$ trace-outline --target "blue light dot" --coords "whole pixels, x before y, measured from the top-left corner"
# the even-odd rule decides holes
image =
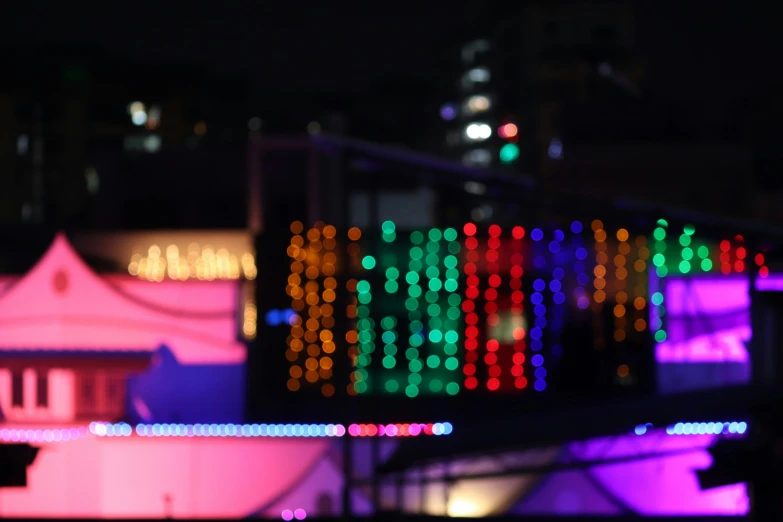
[[[572,233],[577,234],[581,233],[583,229],[582,225],[579,221],[575,221],[571,224],[570,228],[572,232]]]
[[[638,425],[637,427],[636,425],[635,431],[636,435],[644,435],[647,431],[647,427],[644,425]]]
[[[535,268],[541,269],[545,267],[546,263],[546,261],[544,257],[540,255],[538,255],[534,257],[533,262]]]
[[[562,289],[562,284],[557,280],[552,280],[554,281],[550,281],[549,288],[552,292],[558,292]]]
[[[541,351],[543,348],[543,343],[541,340],[537,339],[535,340],[531,340],[531,349],[534,351]]]
[[[575,253],[576,258],[580,260],[585,260],[587,257],[587,250],[584,248],[578,248]]]
[[[547,308],[543,305],[536,305],[534,308],[534,314],[538,316],[542,316],[546,315]]]
[[[565,302],[566,298],[565,299],[565,294],[561,292],[556,292],[553,297],[553,301],[557,304],[562,304]]]
[[[548,248],[551,253],[558,253],[560,250],[560,243],[556,241],[552,241],[551,243],[550,241]]]
[[[556,241],[561,242],[565,239],[565,235],[563,231],[558,229],[554,231],[554,237]]]
[[[546,327],[547,323],[547,321],[545,317],[536,317],[535,321],[534,322],[535,326],[542,329]]]
[[[530,302],[535,305],[540,304],[543,302],[543,297],[541,293],[536,292],[532,294],[530,298]]]
[[[547,371],[546,369],[542,367],[537,367],[534,373],[536,379],[545,379],[547,375]]]
[[[538,367],[542,366],[544,363],[544,359],[542,355],[540,354],[536,354],[532,357],[531,361],[533,366]]]
[[[560,280],[564,279],[565,275],[565,272],[562,267],[558,267],[553,270],[553,276],[555,279]]]
[[[540,241],[543,237],[544,235],[542,230],[537,228],[536,228],[531,231],[531,238],[535,241]]]
[[[545,390],[546,388],[546,382],[543,380],[536,380],[534,384],[534,386],[535,390],[540,392]]]
[[[588,284],[589,280],[589,276],[585,273],[581,273],[577,276],[577,280],[578,284],[583,286]]]
[[[540,292],[544,290],[546,286],[545,280],[541,279],[536,279],[533,284],[533,288],[537,291]]]
[[[542,334],[542,330],[539,327],[535,327],[531,329],[529,334],[531,338],[536,340],[541,338]]]

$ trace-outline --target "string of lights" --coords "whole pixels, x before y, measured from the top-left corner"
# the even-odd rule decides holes
[[[478,341],[479,331],[478,326],[479,318],[476,312],[476,301],[480,295],[478,269],[477,263],[479,259],[478,246],[478,241],[476,237],[477,229],[476,224],[468,223],[462,228],[466,236],[465,243],[466,251],[463,271],[466,277],[466,285],[465,298],[462,304],[462,309],[465,314],[465,364],[462,370],[466,377],[464,383],[466,389],[475,390],[478,386],[477,370],[478,354]]]
[[[524,227],[517,226],[512,229],[513,247],[513,252],[511,256],[511,262],[509,287],[511,291],[511,302],[513,347],[512,364],[510,371],[516,389],[525,389],[529,383],[525,375],[524,366],[526,355],[526,332],[524,316],[524,302],[523,283],[522,279],[524,274],[523,264],[524,260],[522,241],[525,235]]]

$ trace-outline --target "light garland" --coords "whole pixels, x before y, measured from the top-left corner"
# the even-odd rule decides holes
[[[191,279],[198,279],[203,281],[224,280],[235,280],[243,277],[248,280],[253,280],[258,275],[254,255],[245,252],[241,257],[230,253],[225,248],[215,249],[208,245],[202,247],[194,243],[188,247],[186,255],[174,244],[169,245],[164,252],[158,245],[152,245],[148,248],[146,256],[136,253],[132,256],[128,266],[128,272],[132,275],[147,281],[160,282],[166,279],[183,281]]]
[[[666,428],[666,435],[743,435],[748,430],[748,425],[745,421],[737,422],[733,422],[724,422],[678,423],[670,425]],[[649,423],[636,426],[634,431],[636,435],[644,435],[654,428],[652,424]]]

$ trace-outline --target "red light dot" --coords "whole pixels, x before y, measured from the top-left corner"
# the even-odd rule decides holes
[[[524,299],[524,293],[521,291],[514,291],[511,296],[511,298],[512,302],[517,303],[522,303]]]
[[[472,236],[476,234],[477,230],[477,228],[475,224],[471,223],[466,223],[463,228],[464,233],[468,236]]]
[[[498,251],[496,250],[488,250],[485,255],[486,260],[490,262],[496,262],[498,259]]]
[[[739,235],[736,235],[734,239],[741,242],[744,241],[744,237],[742,235],[738,234]]]
[[[465,331],[466,335],[466,337],[471,338],[477,338],[479,332],[477,327],[473,326],[469,326]]]
[[[765,259],[763,254],[761,253],[760,253],[755,256],[755,262],[757,266],[762,266],[764,263]]]
[[[726,275],[730,273],[731,271],[731,265],[727,263],[723,263],[721,266],[721,272]]]
[[[521,279],[517,278],[512,278],[509,285],[512,290],[519,290],[522,286],[522,284]]]
[[[493,274],[489,277],[488,281],[489,285],[495,288],[499,287],[500,286],[502,281],[500,276],[497,274]]]
[[[474,313],[470,313],[466,315],[466,320],[465,318],[466,324],[467,324],[472,326],[478,324],[479,319],[477,314]]]
[[[464,300],[462,306],[463,311],[467,313],[471,312],[475,310],[475,301],[469,300]]]
[[[515,340],[520,340],[524,339],[525,335],[525,331],[523,327],[518,327],[513,330],[512,335]]]
[[[496,302],[492,301],[486,303],[484,308],[486,313],[489,314],[493,314],[497,312],[498,308],[498,306]]]
[[[466,290],[466,297],[471,300],[474,300],[478,298],[480,293],[477,287],[468,287]]]
[[[523,389],[527,386],[528,382],[526,378],[524,377],[518,377],[515,381],[515,387],[519,389]]]
[[[475,375],[476,371],[476,366],[473,364],[469,363],[464,366],[463,371],[466,376],[470,376]]]
[[[736,251],[736,257],[739,259],[745,259],[747,252],[746,254],[746,249],[743,247],[738,247]]]
[[[470,390],[476,389],[478,385],[478,380],[474,377],[467,377],[465,381],[465,387]]]
[[[524,272],[522,266],[517,265],[513,265],[510,270],[510,273],[511,277],[516,278],[521,278]]]
[[[525,232],[524,228],[520,226],[517,226],[512,229],[512,236],[516,239],[521,239],[525,236]]]
[[[492,352],[488,352],[490,353],[486,353],[484,357],[484,361],[486,364],[491,366],[497,364],[498,357],[497,357],[496,353]]]
[[[464,273],[468,275],[472,275],[476,273],[477,269],[477,267],[475,263],[466,263],[464,267]]]
[[[515,352],[512,358],[512,362],[516,365],[522,365],[525,361],[525,355],[522,353],[517,352],[516,354]]]
[[[489,369],[489,374],[490,376],[495,378],[499,378],[501,374],[501,367],[497,365],[491,365]]]
[[[488,230],[491,237],[498,237],[500,236],[502,231],[500,226],[496,224],[494,224],[490,226]]]
[[[730,254],[727,252],[722,252],[720,255],[720,261],[723,263],[729,263],[730,259]]]
[[[475,364],[478,360],[478,353],[475,351],[467,351],[465,357],[466,363]]]
[[[491,352],[493,352],[497,351],[499,347],[499,343],[496,339],[491,339],[487,341],[486,346],[487,350]]]
[[[767,278],[769,275],[769,268],[765,266],[762,266],[759,270],[759,276],[762,278]]]
[[[490,326],[498,326],[500,322],[500,317],[496,314],[492,314],[487,317],[487,324]]]
[[[745,264],[742,260],[737,260],[734,264],[734,268],[736,272],[743,272],[745,268]]]
[[[478,287],[480,283],[479,277],[475,275],[471,275],[466,278],[466,283],[468,287]]]
[[[468,250],[466,254],[466,260],[470,263],[476,263],[479,259],[479,255],[477,251],[475,250]]]
[[[498,295],[497,291],[493,288],[490,288],[485,291],[485,299],[489,301],[493,301],[497,299]]]
[[[511,372],[512,376],[517,377],[522,376],[524,372],[524,368],[520,365],[516,365],[512,367]]]
[[[730,249],[730,243],[728,240],[724,240],[720,242],[720,250],[724,252],[728,252]]]
[[[478,240],[474,237],[470,237],[466,239],[465,244],[468,249],[472,250],[477,248],[478,246]]]
[[[465,346],[466,350],[473,351],[471,350],[476,350],[478,346],[478,341],[474,338],[467,338],[465,342]],[[466,355],[466,360],[468,359]]]
[[[376,436],[378,432],[377,426],[373,424],[371,424],[367,426],[367,435],[370,436]]]
[[[487,382],[487,388],[492,391],[494,391],[498,390],[500,386],[500,381],[496,378],[490,378]]]

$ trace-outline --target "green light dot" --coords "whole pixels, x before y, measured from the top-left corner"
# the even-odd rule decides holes
[[[684,273],[689,273],[691,269],[691,265],[689,261],[684,260],[680,262],[679,267],[681,273],[686,274]]]
[[[438,330],[431,330],[428,336],[430,341],[436,343],[442,341],[443,337],[442,331]]]
[[[451,292],[455,292],[458,288],[458,282],[454,279],[449,279],[444,283],[444,287],[446,291]]]
[[[408,375],[408,381],[411,385],[416,386],[420,385],[422,381],[422,377],[419,373],[413,373]]]
[[[443,233],[443,238],[448,241],[454,241],[457,239],[458,235],[457,231],[455,229],[451,228],[447,228]]]
[[[397,268],[393,267],[391,267],[386,270],[386,277],[390,280],[397,280],[399,276],[399,272]]]
[[[443,388],[443,382],[438,379],[434,379],[430,382],[429,387],[432,392],[437,393],[441,392]]]
[[[416,310],[418,307],[418,300],[414,298],[410,297],[405,301],[405,306],[407,310],[412,311]]]
[[[438,317],[431,317],[428,322],[430,330],[439,330],[442,328],[443,324],[442,320]]]
[[[428,315],[433,316],[439,316],[441,312],[441,309],[439,305],[435,303],[428,305],[427,311]]]
[[[698,248],[697,251],[699,258],[704,259],[708,257],[709,255],[709,249],[708,247],[703,245]]]
[[[683,234],[679,237],[679,241],[680,245],[684,246],[689,246],[691,242],[691,238],[688,234]]]
[[[405,353],[406,359],[410,361],[417,359],[419,356],[419,352],[417,349],[413,348],[408,348]]]
[[[455,280],[458,279],[460,274],[458,270],[454,268],[451,268],[446,270],[445,275],[447,279],[451,279]]]
[[[385,233],[385,231],[382,235],[382,239],[386,242],[390,243],[395,241],[396,237],[396,233],[392,232],[393,233]]]
[[[439,241],[442,237],[442,232],[438,229],[433,228],[429,230],[428,236],[431,241]]]
[[[445,257],[444,261],[444,265],[448,268],[454,268],[458,265],[458,260],[456,256],[452,255],[449,255]]]
[[[453,295],[449,295],[447,300],[449,305],[453,307],[458,307],[461,303],[461,298],[460,296],[456,294],[451,294]]]
[[[425,261],[428,266],[437,266],[439,262],[439,258],[440,257],[435,254],[430,254],[426,256]]]
[[[458,341],[459,335],[455,330],[450,330],[445,333],[444,338],[447,343],[455,343]]]
[[[423,368],[423,364],[419,359],[415,359],[415,360],[410,361],[408,366],[410,371],[415,373],[420,372]]]
[[[366,330],[372,327],[369,319],[363,318],[365,319],[360,319],[357,323],[357,325],[358,329],[362,330]]]
[[[419,247],[412,247],[409,253],[410,258],[416,260],[420,260],[423,256],[423,250]]]
[[[695,229],[694,225],[690,224],[688,224],[684,226],[684,233],[690,236],[691,236],[695,233]]]
[[[418,387],[412,385],[408,385],[410,386],[407,386],[405,392],[408,397],[412,398],[416,397],[419,393],[419,391]]]
[[[371,361],[371,357],[370,356],[365,354],[362,354],[358,356],[357,360],[357,364],[362,367],[367,366],[369,365]]]
[[[438,302],[439,299],[437,291],[431,290],[430,290],[426,292],[425,296],[425,300],[429,303],[434,303]]]
[[[410,328],[411,332],[416,333],[417,333],[421,332],[424,328],[423,324],[419,321],[415,320],[410,322]]]
[[[453,343],[448,343],[444,345],[444,353],[447,355],[454,355],[457,353],[458,349],[457,345]]]
[[[421,244],[424,240],[424,235],[419,231],[415,231],[413,232],[412,232],[410,237],[411,243],[416,245]]]
[[[434,242],[428,242],[426,246],[427,251],[431,254],[434,254],[438,252],[440,248],[438,243]]]
[[[367,280],[362,280],[357,283],[357,292],[361,294],[362,293],[366,293],[370,292],[370,284]]]
[[[369,317],[370,312],[369,307],[365,306],[358,306],[357,309],[357,316],[360,318],[365,318]]]
[[[651,296],[651,300],[653,304],[657,306],[662,304],[664,300],[664,295],[660,292],[656,292]]]
[[[455,382],[451,382],[447,384],[446,388],[446,392],[450,395],[454,395],[458,394],[459,390],[459,384]]]
[[[442,289],[443,285],[443,283],[438,279],[430,279],[428,285],[430,289],[431,290],[436,292]]]
[[[413,284],[415,285],[410,285],[408,289],[408,293],[410,297],[416,298],[420,297],[422,293],[422,289],[419,285]]]
[[[459,243],[455,242],[452,242],[448,244],[448,251],[452,254],[457,254],[460,252],[461,248]]]
[[[657,225],[664,227],[668,227],[668,223],[667,220],[661,218],[657,221]]]
[[[658,330],[655,334],[654,336],[656,341],[659,342],[663,342],[666,340],[667,336],[665,331],[663,330]]]
[[[385,388],[388,392],[393,393],[398,391],[399,389],[399,383],[395,380],[387,380],[385,384]]]
[[[659,267],[664,265],[665,263],[665,257],[664,255],[659,253],[660,254],[655,254],[653,257],[653,263],[654,265]]]
[[[418,334],[415,334],[410,336],[409,341],[410,345],[414,347],[418,347],[422,345],[424,341],[424,339],[422,335]]]
[[[434,266],[431,266],[426,269],[425,274],[428,278],[437,278],[440,274],[440,272],[438,268]]]
[[[396,228],[395,223],[391,221],[386,221],[382,223],[381,228],[384,233],[390,234],[395,232]]]
[[[434,369],[440,366],[440,358],[436,355],[430,355],[427,359],[427,366]]]
[[[701,262],[701,267],[704,272],[708,272],[709,271],[713,268],[713,264],[711,260],[709,259],[703,259]]]
[[[686,247],[682,249],[682,257],[684,260],[688,260],[692,259],[694,254],[692,249],[690,247]]]
[[[455,357],[448,357],[445,362],[445,367],[449,370],[453,371],[458,369],[459,365],[459,360]]]
[[[388,293],[392,294],[397,292],[399,288],[398,282],[394,281],[387,281],[385,284],[385,288],[387,292]]]
[[[396,318],[392,316],[385,316],[381,321],[381,327],[386,330],[390,330],[396,326],[397,322]]]
[[[654,248],[655,251],[660,253],[664,253],[666,251],[667,247],[665,242],[663,241],[659,241],[655,243]]]
[[[414,284],[418,283],[419,279],[419,274],[416,272],[407,272],[406,275],[406,282],[409,284]]]
[[[374,257],[368,255],[363,258],[362,262],[362,266],[366,269],[371,269],[375,267],[376,265],[376,261]]]
[[[666,235],[666,231],[662,228],[656,228],[653,233],[654,238],[659,241],[665,239]]]
[[[354,385],[354,389],[360,394],[366,393],[368,390],[368,386],[366,382],[356,382]]]
[[[387,344],[389,345],[384,346],[384,354],[388,356],[394,356],[396,355],[398,350],[396,345],[392,344]]]
[[[392,369],[395,367],[396,363],[395,357],[387,356],[385,358],[384,356],[382,363],[385,369]]]
[[[368,304],[372,301],[372,297],[370,293],[360,293],[357,298],[358,302],[362,304]]]
[[[668,273],[668,268],[664,265],[656,268],[656,273],[658,277],[666,277]]]
[[[382,333],[382,341],[386,344],[390,344],[394,343],[397,339],[397,336],[395,332],[390,330],[388,330]]]
[[[421,320],[422,316],[421,312],[418,309],[410,311],[408,315],[409,321],[416,321]],[[418,301],[416,301],[417,303],[418,305]]]
[[[415,260],[411,260],[409,263],[409,269],[412,271],[420,271],[423,267],[421,261]]]

